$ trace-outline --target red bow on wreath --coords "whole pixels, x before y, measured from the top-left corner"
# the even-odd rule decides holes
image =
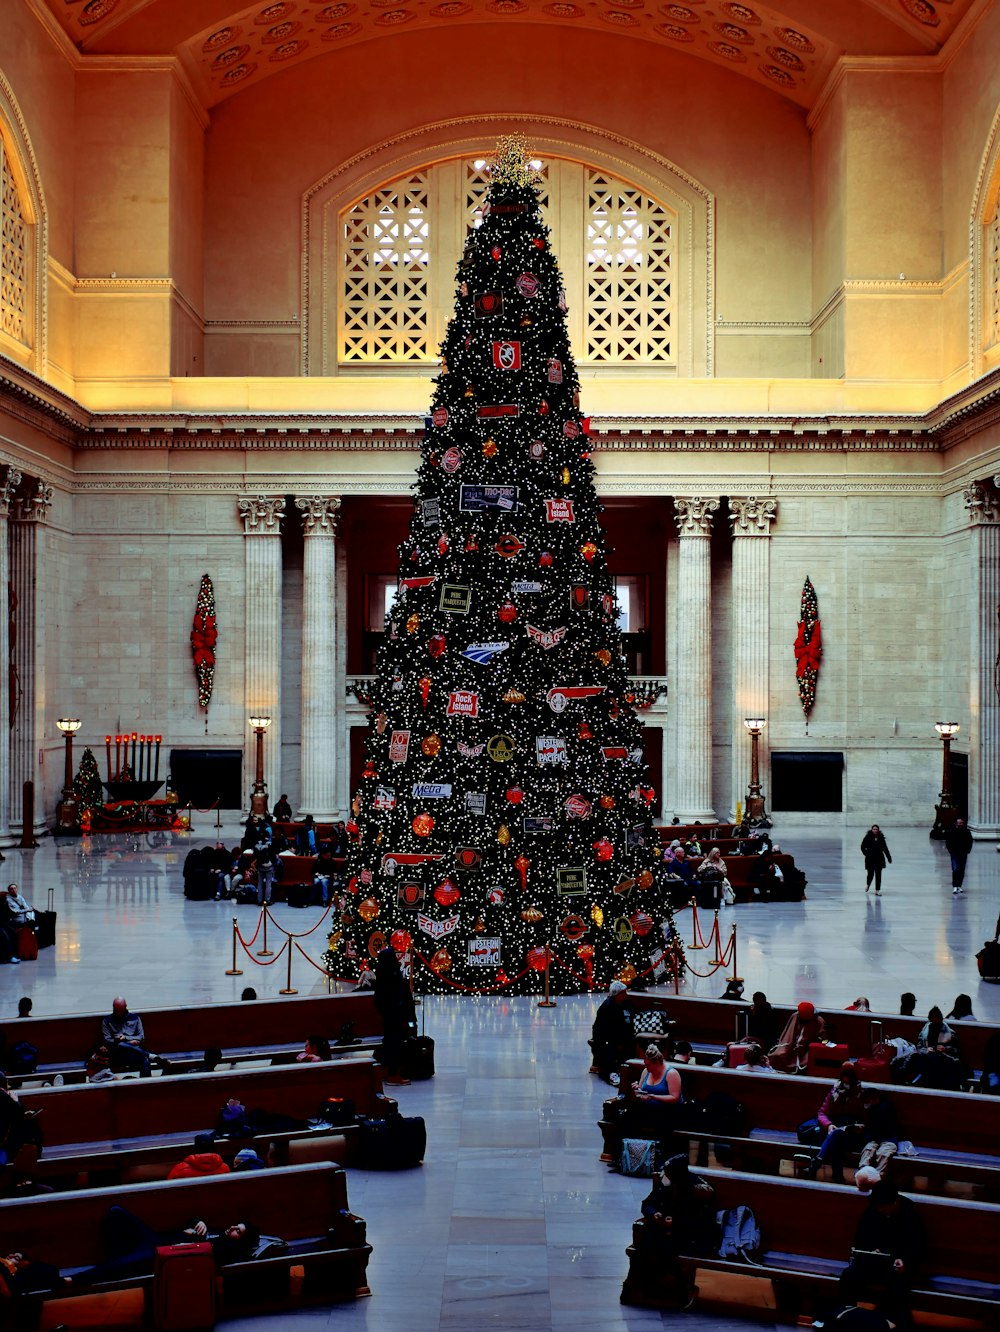
[[[203,665],[215,665],[215,660],[214,648],[218,638],[215,615],[204,615],[196,614],[192,631],[190,636],[193,652],[193,660],[196,668]]]
[[[802,679],[809,669],[818,673],[822,654],[821,629],[821,623],[817,620],[814,624],[810,637],[806,639],[806,627],[803,621],[799,621],[796,639],[794,645],[794,652],[797,664],[796,672],[797,678]]]

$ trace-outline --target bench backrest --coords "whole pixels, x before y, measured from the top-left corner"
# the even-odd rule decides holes
[[[994,1153],[1000,1136],[1000,1098],[973,1096],[963,1093],[869,1083],[894,1103],[900,1135],[919,1147],[960,1152]],[[716,1092],[732,1096],[746,1107],[751,1128],[794,1132],[803,1121],[815,1117],[833,1080],[780,1074],[757,1074],[692,1065],[680,1066],[684,1097],[702,1100]],[[643,1068],[642,1061],[634,1060],[627,1065],[630,1079],[636,1079]]]
[[[113,1204],[124,1207],[158,1232],[183,1228],[199,1218],[214,1228],[245,1220],[257,1226],[262,1232],[289,1240],[325,1235],[336,1224],[339,1211],[348,1207],[346,1177],[343,1170],[329,1162],[190,1180],[181,1180],[122,1186],[112,1193],[98,1189],[5,1201],[0,1211],[0,1242],[5,1253],[17,1250],[64,1268],[95,1264],[105,1258],[103,1230],[108,1208]]]
[[[259,1109],[300,1119],[315,1117],[326,1097],[352,1098],[359,1113],[376,1114],[382,1071],[370,1057],[222,1073],[207,1073],[82,1085],[74,1087],[32,1089],[19,1093],[25,1109],[42,1111],[40,1124],[46,1147],[92,1142],[110,1142],[175,1133],[207,1131],[215,1127],[222,1108],[230,1098],[237,1098],[248,1110]]]
[[[381,1035],[383,1028],[372,993],[363,991],[348,994],[207,1005],[194,1007],[141,1010],[147,1050],[163,1054],[217,1047],[224,1050],[248,1046],[269,1047],[320,1033],[336,1040],[344,1023],[350,1020],[358,1037]],[[8,1049],[19,1041],[27,1041],[38,1047],[40,1063],[83,1062],[100,1040],[103,1014],[82,1014],[35,1018],[3,1024]]]
[[[737,1015],[747,1009],[747,1003],[653,993],[629,995],[630,1008],[661,1008],[676,1024],[674,1035],[690,1040],[723,1043],[734,1040]],[[871,1054],[873,1038],[872,1022],[881,1023],[883,1038],[902,1037],[914,1044],[925,1019],[894,1014],[818,1009],[826,1021],[828,1034],[832,1032],[832,1038],[848,1045],[851,1058]],[[987,1042],[1000,1028],[995,1024],[961,1021],[954,1024],[964,1062],[977,1069],[981,1068]],[[792,1005],[773,1005],[777,1029],[780,1030],[794,1010]]]
[[[764,1251],[777,1251],[849,1262],[854,1233],[868,1201],[853,1187],[705,1169],[695,1171],[716,1189],[715,1207],[720,1210],[743,1204],[752,1208],[761,1229]],[[920,1196],[913,1197],[924,1230],[925,1254],[922,1266],[925,1275],[943,1274],[994,1283],[998,1278],[996,1253],[1000,1252],[1000,1207],[961,1200]]]

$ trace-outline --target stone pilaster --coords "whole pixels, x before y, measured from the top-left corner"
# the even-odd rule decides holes
[[[21,473],[11,465],[4,467],[3,478],[0,482],[0,595],[4,599],[0,608],[0,679],[8,681],[10,672],[10,648],[7,591],[10,581],[9,516],[16,492],[21,482]],[[0,690],[0,845],[10,845],[11,778],[10,715],[10,689],[3,686]]]
[[[45,599],[38,594],[39,552],[43,521],[52,502],[53,489],[39,479],[32,486],[18,494],[12,506],[10,528],[10,570],[14,640],[11,645],[13,718],[10,730],[11,748],[11,784],[10,819],[12,830],[23,831],[23,785],[30,780],[35,784],[34,832],[43,832],[46,825],[43,808],[41,775],[38,765],[38,756],[44,731],[44,690],[38,687],[39,680],[44,679],[43,658]]]
[[[336,655],[338,632],[336,585],[336,536],[340,498],[323,496],[298,497],[294,503],[303,516],[304,548],[301,671],[301,814],[311,813],[317,822],[327,822],[339,816],[337,801],[338,716],[343,716],[344,700],[336,687]]]
[[[769,598],[770,530],[777,513],[777,503],[773,498],[729,498],[729,515],[732,528],[733,706],[731,725],[732,747],[732,802],[741,801],[745,807],[751,760],[750,740],[743,721],[752,715],[768,719],[769,699]],[[766,728],[759,739],[759,757],[765,800],[768,794],[766,776],[769,770]]]
[[[264,774],[270,807],[281,792],[281,742],[282,572],[281,521],[284,515],[284,497],[255,496],[238,499],[238,513],[244,524],[246,585],[245,642],[245,700],[246,716],[256,713],[269,715],[272,719],[264,741]],[[255,771],[255,739],[247,721],[244,754],[244,794],[248,804]]]
[[[969,513],[974,604],[971,619],[969,750],[969,824],[975,835],[990,838],[1000,836],[1000,703],[997,692],[1000,676],[997,641],[998,613],[1000,606],[1000,497],[993,489],[974,483],[964,493],[965,506]]]
[[[712,743],[711,718],[712,667],[711,640],[711,523],[720,502],[715,498],[674,498],[679,537],[678,584],[677,595],[679,629],[677,659],[671,670],[672,695],[676,716],[674,732],[676,749],[674,810],[682,822],[715,820],[712,802]]]

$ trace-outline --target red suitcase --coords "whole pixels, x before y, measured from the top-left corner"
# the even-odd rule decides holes
[[[34,930],[29,924],[17,928],[16,934],[17,938],[17,949],[20,960],[25,961],[33,961],[38,959],[38,946]]]
[[[839,1076],[842,1064],[850,1059],[848,1045],[839,1043],[811,1042],[808,1049],[807,1075],[818,1077]]]
[[[154,1327],[162,1332],[213,1328],[216,1320],[216,1270],[212,1247],[208,1242],[158,1247],[155,1256],[153,1292]]]
[[[746,1052],[750,1047],[748,1043],[733,1043],[728,1046],[727,1068],[734,1069],[746,1063]]]

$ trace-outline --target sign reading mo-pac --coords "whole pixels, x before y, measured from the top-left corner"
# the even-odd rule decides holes
[[[513,513],[518,512],[519,486],[512,485],[461,484],[459,510],[472,513],[495,510]]]

